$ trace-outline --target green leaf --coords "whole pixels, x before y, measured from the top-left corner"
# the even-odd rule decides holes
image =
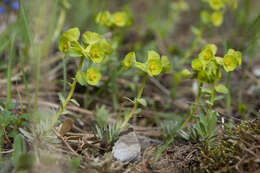
[[[83,49],[79,43],[75,41],[71,41],[70,44],[70,48],[69,46],[68,52],[71,57],[80,57],[84,54],[82,52],[83,50]]]
[[[163,74],[165,72],[170,72],[171,70],[171,65],[169,60],[167,56],[162,56],[161,59],[161,63],[163,68],[162,70]]]
[[[100,41],[102,38],[99,34],[94,32],[88,31],[87,31],[82,35],[82,39],[83,43],[87,45],[87,44],[92,45],[90,44],[94,44]]]
[[[135,65],[135,67],[144,72],[147,72],[146,67],[144,63],[136,62]]]
[[[223,66],[224,62],[224,59],[221,57],[215,57],[216,63],[219,65]]]
[[[135,52],[129,52],[125,57],[123,61],[122,60],[122,64],[123,68],[128,69],[132,67],[136,62],[136,59]]]
[[[86,85],[87,81],[86,83],[86,74],[83,72],[78,72],[76,75],[77,82],[81,85],[83,86]]]
[[[81,49],[77,47],[73,47],[69,49],[68,52],[71,57],[81,57],[82,55],[82,49]]]
[[[111,55],[113,51],[113,48],[111,47],[111,43],[110,45],[105,39],[102,39],[99,44],[100,44],[100,46],[105,53],[107,55]]]
[[[225,85],[221,84],[220,84],[216,86],[215,85],[215,90],[220,93],[227,94],[229,92]]]
[[[238,110],[240,114],[243,114],[247,111],[246,106],[242,103],[240,103],[238,107]]]
[[[62,37],[66,38],[68,41],[77,41],[79,39],[80,35],[80,33],[79,28],[75,27],[70,29],[69,29],[65,32],[62,34]]]
[[[217,113],[212,111],[209,111],[208,114],[208,130],[209,134],[212,134],[214,131],[217,121]]]
[[[192,33],[194,33],[196,35],[200,35],[201,34],[201,30],[199,28],[192,26],[191,29]]]
[[[21,128],[19,128],[19,131],[26,137],[31,141],[33,141],[33,139],[32,135],[28,132]]]
[[[125,96],[123,98],[129,101],[134,104],[135,102],[131,99]]]
[[[70,102],[74,103],[76,106],[80,107],[80,105],[75,99],[71,99]]]
[[[71,111],[65,110],[62,112],[62,115],[71,114],[73,114]]]
[[[183,138],[188,141],[190,140],[190,135],[183,130],[179,130],[179,135]]]
[[[147,103],[145,99],[144,98],[140,98],[136,100],[138,101],[137,102],[141,104],[146,107],[147,105]]]
[[[13,147],[14,151],[12,154],[12,158],[15,165],[18,163],[20,156],[26,152],[26,147],[23,136],[19,134],[17,135],[16,135],[14,139],[14,143]]]
[[[0,112],[0,126],[4,127],[8,127],[7,126],[14,123],[15,119],[15,117],[12,113],[12,112],[5,110],[1,111]]]
[[[61,93],[58,93],[59,101],[60,99],[62,106],[65,102],[65,99]]]
[[[187,69],[184,69],[183,71],[182,69],[181,76],[185,78],[189,78],[191,76],[191,72]]]
[[[149,52],[148,50],[148,54],[147,52],[148,56],[147,59],[150,60],[160,60],[160,55],[156,52],[152,50],[150,50]]]

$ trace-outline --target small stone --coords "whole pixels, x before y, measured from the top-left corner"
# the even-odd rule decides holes
[[[116,160],[119,160],[123,162],[127,162],[136,161],[140,156],[141,150],[141,146],[139,142],[135,132],[133,131],[130,132],[119,137],[118,141],[115,144],[112,150],[113,155]]]
[[[258,67],[260,66],[256,67],[253,69],[253,73],[256,77],[260,77],[260,67]]]

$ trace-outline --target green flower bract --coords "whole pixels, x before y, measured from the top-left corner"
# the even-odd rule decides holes
[[[215,12],[213,12],[211,16],[211,21],[213,25],[217,27],[221,25],[223,22],[223,14],[221,12],[217,11]]]
[[[225,71],[228,72],[232,71],[236,68],[237,64],[237,60],[236,60],[235,56],[227,54],[224,56],[224,60],[223,65]]]
[[[130,68],[134,65],[136,61],[135,52],[129,52],[125,57],[122,63],[122,65],[125,69],[129,69]]]
[[[103,59],[105,55],[105,54],[100,44],[96,44],[88,46],[90,47],[89,50],[88,55],[89,57],[93,62],[94,63],[96,64],[101,62]]]
[[[87,72],[86,79],[88,80],[86,80],[89,85],[97,85],[99,81],[101,78],[101,74],[97,68],[92,67],[88,69]]]
[[[153,51],[148,51],[148,55],[147,60],[145,64],[146,64],[146,68],[147,72],[150,76],[155,76],[160,74],[163,68],[160,58],[160,56],[157,52]]]

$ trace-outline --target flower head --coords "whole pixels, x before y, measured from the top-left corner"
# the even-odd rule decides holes
[[[112,22],[111,24],[111,15],[109,11],[105,11],[103,12],[99,12],[96,18],[96,22],[103,25],[110,26],[111,26]]]
[[[160,58],[160,55],[154,51],[148,51],[148,57],[146,63],[146,67],[147,73],[151,76],[155,76],[160,74],[163,68]]]
[[[235,56],[228,54],[227,53],[224,57],[223,64],[224,70],[227,72],[233,71],[236,67],[237,65],[237,61],[235,57]]]
[[[126,12],[117,12],[111,15],[113,16],[111,18],[112,22],[115,26],[122,27],[126,26],[128,24],[129,20],[129,18]]]
[[[193,60],[192,63],[192,68],[197,71],[201,71],[203,69],[203,65],[200,59],[198,58],[197,58]]]
[[[205,68],[209,62],[213,59],[216,53],[217,49],[217,47],[213,44],[207,44],[209,45],[204,46],[202,50],[199,55],[199,59],[200,59],[204,69],[205,69]]]
[[[4,12],[6,11],[4,7],[0,6],[0,14],[6,13]]]
[[[18,1],[13,1],[15,2],[12,2],[11,6],[14,10],[18,10],[20,5]]]
[[[105,54],[100,44],[96,43],[98,44],[94,44],[87,47],[87,50],[89,50],[88,53],[89,58],[96,64],[101,62],[103,59],[105,55]]]
[[[223,16],[222,12],[216,11],[217,12],[213,12],[213,14],[211,16],[211,22],[212,22],[214,26],[218,27],[219,26],[223,23]]]
[[[87,70],[86,79],[87,83],[90,85],[97,85],[99,81],[101,78],[101,74],[97,68],[91,67]]]
[[[219,10],[223,8],[224,7],[224,3],[223,0],[209,0],[209,4],[211,8],[215,10]]]
[[[236,51],[233,49],[229,49],[227,53],[229,55],[230,55],[234,56],[237,62],[237,65],[240,66],[242,62],[242,57],[241,52],[237,51]]]
[[[107,39],[103,38],[100,34],[94,32],[88,31],[87,31],[83,34],[82,39],[83,45],[87,47],[86,48],[82,50],[82,54],[86,57],[91,59],[94,63],[100,63],[103,59],[105,55],[109,55],[111,54],[113,50],[111,46],[106,40]]]
[[[80,36],[80,32],[78,28],[72,28],[63,33],[61,37],[60,36],[59,45],[59,50],[64,53],[67,53],[70,48],[71,48],[72,42],[77,42]]]

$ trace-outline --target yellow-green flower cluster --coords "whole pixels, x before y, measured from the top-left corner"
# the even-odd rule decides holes
[[[229,51],[224,56],[224,58],[215,56],[217,51],[217,46],[213,44],[209,44],[202,48],[202,49],[197,58],[192,61],[192,69],[194,70],[194,74],[198,80],[202,82],[211,83],[215,80],[217,80],[221,78],[221,71],[220,67],[224,67],[222,68],[227,72],[233,71],[236,67],[241,65],[241,53],[232,49],[227,50]],[[185,68],[185,72],[184,70],[183,73],[188,74],[189,70],[188,72]]]
[[[237,8],[237,0],[205,0],[203,1],[207,2],[212,10],[211,12],[209,11],[203,10],[201,13],[201,19],[203,23],[208,24],[212,24],[216,27],[218,27],[222,25],[223,21],[223,12],[226,6],[228,5],[234,8]]]
[[[78,28],[72,28],[64,32],[60,38],[59,45],[59,50],[65,54],[66,56],[67,54],[73,57],[84,57],[92,62],[96,64],[101,63],[105,56],[109,55],[112,53],[112,49],[111,45],[107,42],[107,40],[97,33],[89,31],[86,31],[82,36],[81,42],[79,42],[80,34],[80,32]],[[81,72],[77,74],[77,78],[79,83],[83,85],[87,83],[91,85],[96,85],[100,79],[101,75],[97,68],[92,67],[94,68],[89,68],[87,72]]]
[[[146,73],[151,77],[156,76],[163,73],[168,72],[170,71],[171,67],[169,59],[165,56],[161,56],[156,52],[151,50],[147,52],[147,59],[145,63],[137,62],[136,59],[134,51],[127,54],[122,62],[122,66],[126,69],[132,68],[133,67],[137,68]]]
[[[130,17],[129,17],[128,13],[122,11],[113,13],[112,14],[108,11],[102,11],[104,12],[99,12],[97,16],[96,17],[96,22],[103,25],[107,27],[125,27],[130,25],[131,23]]]
[[[217,27],[221,26],[223,22],[223,12],[219,11],[214,11],[210,14],[211,13],[205,10],[203,10],[200,15],[201,19],[204,24],[212,24]]]
[[[109,55],[112,53],[112,49],[111,45],[107,42],[107,40],[97,33],[89,31],[86,31],[82,36],[82,44],[79,43],[80,32],[78,28],[72,28],[63,33],[61,37],[60,36],[59,46],[59,50],[64,53],[68,54],[72,57],[79,57],[83,56],[90,60],[94,63],[96,64],[102,62],[103,58],[107,55]]]
[[[236,51],[233,49],[229,49],[226,55],[220,60],[220,65],[221,63],[226,72],[228,72],[233,71],[236,67],[241,66],[242,58],[241,52],[237,51]]]

